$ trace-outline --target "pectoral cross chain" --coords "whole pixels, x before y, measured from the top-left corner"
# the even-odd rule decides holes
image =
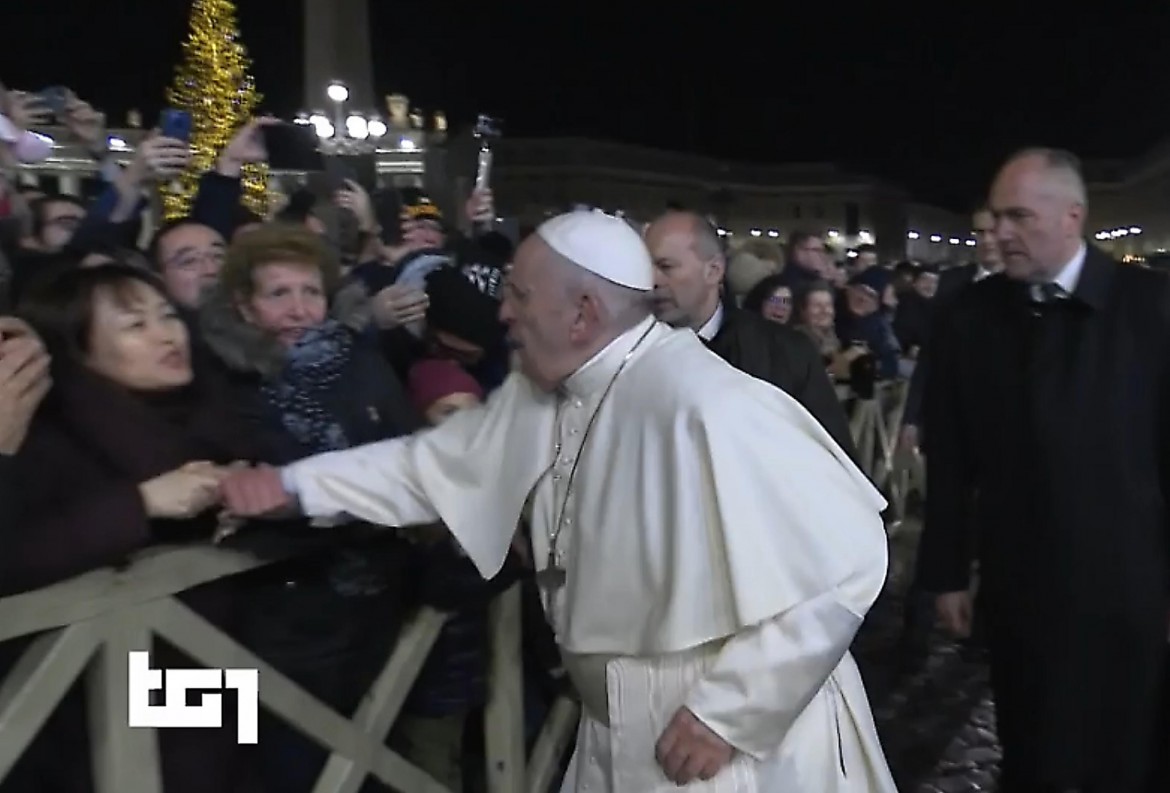
[[[546,567],[537,574],[536,578],[539,586],[551,595],[565,585],[567,578],[566,570],[558,562],[554,548],[550,548],[547,559]]]

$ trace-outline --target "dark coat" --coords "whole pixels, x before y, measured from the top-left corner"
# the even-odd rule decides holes
[[[485,701],[487,686],[488,606],[496,591],[516,579],[509,570],[486,583],[468,560],[459,556],[448,541],[432,546],[409,545],[385,528],[356,523],[346,529],[363,540],[350,548],[383,570],[394,589],[374,599],[338,598],[320,575],[335,565],[326,560],[281,565],[253,578],[258,586],[246,608],[249,635],[297,679],[338,708],[352,709],[392,649],[400,623],[413,608],[424,603],[455,612],[443,629],[406,704],[408,712],[425,716],[445,716],[465,711]],[[334,389],[322,398],[324,408],[337,419],[354,446],[412,433],[423,425],[395,373],[383,357],[374,338],[360,333],[368,318],[365,291],[347,288],[333,302],[333,316],[356,333],[350,360]],[[272,464],[289,464],[314,453],[288,434],[259,391],[263,382],[282,367],[284,351],[243,321],[223,294],[212,294],[201,311],[202,344],[229,372],[241,411],[247,415]],[[334,679],[340,670],[345,680]],[[355,643],[364,649],[353,653]]]
[[[986,620],[1005,777],[1028,789],[1099,789],[1126,793],[1140,790],[1153,758],[1157,698],[1166,658],[1170,588],[1170,281],[1160,272],[1120,266],[1090,246],[1074,296],[1042,307],[1032,305],[1025,285],[997,275],[966,288],[937,330],[932,349],[926,420],[930,435],[926,523],[919,554],[919,581],[927,592],[955,592],[968,588],[971,544],[966,514],[972,490],[979,491],[980,607]]]
[[[893,319],[893,330],[901,348],[907,352],[920,351],[928,337],[931,312],[933,300],[911,290],[900,297]]]
[[[223,463],[252,459],[246,432],[240,431],[216,391],[197,379],[197,386],[163,398],[139,398],[88,372],[66,364],[56,364],[53,389],[36,416],[27,439],[11,468],[22,497],[22,521],[0,520],[3,547],[1,580],[6,593],[36,589],[100,567],[122,564],[128,556],[154,541],[210,539],[216,525],[214,509],[191,521],[148,520],[137,485],[195,460]],[[2,789],[8,791],[39,790],[86,791],[88,742],[81,687],[76,687],[64,700]],[[166,789],[216,792],[228,789],[235,746],[231,730],[167,730],[160,735]],[[185,603],[230,633],[234,579],[225,579],[191,590],[182,597]],[[154,666],[191,667],[192,661],[159,644]],[[0,646],[0,670],[7,670],[28,642],[22,638]]]
[[[240,587],[246,587],[239,609],[243,642],[315,697],[343,713],[353,712],[389,656],[409,611],[408,577],[413,565],[413,547],[394,530],[354,521],[326,530],[332,543],[315,553],[272,565],[240,577]],[[206,296],[199,314],[200,341],[206,355],[216,362],[231,385],[236,408],[260,446],[263,461],[282,466],[315,454],[318,450],[302,443],[286,429],[279,411],[263,394],[264,384],[282,375],[287,353],[274,338],[243,320],[230,297],[221,289]],[[333,315],[353,337],[348,359],[343,363],[338,378],[327,391],[317,395],[323,410],[339,424],[350,444],[363,445],[406,434],[421,426],[400,382],[371,339],[361,332],[368,319],[364,295],[352,290],[333,298]],[[310,789],[327,755],[292,727],[262,713],[260,746],[261,774],[266,787],[291,793]],[[292,541],[324,531],[301,520],[284,523],[279,530]]]
[[[7,522],[16,523],[19,519],[23,507],[17,475],[16,457],[0,453],[0,517]],[[6,581],[0,577],[0,591],[11,591]]]
[[[405,614],[403,576],[411,549],[396,533],[356,521],[328,530],[336,544],[320,553],[277,564],[248,576],[249,602],[243,613],[245,632],[259,652],[315,694],[338,708],[355,706],[374,668],[392,645]],[[232,389],[235,408],[259,446],[263,461],[282,466],[315,454],[318,450],[303,444],[284,427],[280,413],[264,397],[262,387],[284,369],[285,351],[275,339],[243,320],[228,295],[218,290],[205,297],[199,318],[202,347],[218,364]],[[351,445],[363,445],[406,434],[421,425],[395,374],[359,330],[366,320],[365,304],[350,294],[334,298],[334,316],[354,335],[349,357],[332,387],[318,396],[325,411],[337,421]],[[320,534],[305,521],[292,521],[281,528],[287,534]],[[363,675],[353,672],[353,658],[365,654],[368,647],[370,660],[362,662]]]
[[[853,460],[858,460],[847,417],[830,380],[821,357],[807,336],[791,328],[769,321],[743,310],[725,306],[723,324],[707,347],[737,369],[777,387],[796,400],[818,420],[830,435]]]
[[[908,390],[902,423],[917,426],[921,426],[923,397],[928,371],[928,364],[930,355],[929,344],[932,329],[946,314],[952,304],[965,287],[970,285],[979,271],[978,264],[969,264],[944,270],[940,275],[938,288],[930,306],[930,315],[927,325],[927,334],[922,343]]]
[[[186,391],[158,398],[138,397],[93,374],[67,364],[54,366],[54,388],[36,415],[28,437],[12,465],[21,496],[23,519],[20,526],[4,521],[3,591],[11,593],[45,586],[97,568],[119,563],[151,542],[211,538],[216,525],[214,510],[192,521],[148,520],[137,485],[192,461],[205,460],[220,463],[254,459],[255,448],[231,410],[224,390],[201,383]]]

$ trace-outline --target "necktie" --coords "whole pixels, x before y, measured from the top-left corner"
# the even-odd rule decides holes
[[[1053,282],[1039,284],[1032,286],[1032,298],[1035,303],[1048,304],[1067,298],[1068,294],[1062,286]]]

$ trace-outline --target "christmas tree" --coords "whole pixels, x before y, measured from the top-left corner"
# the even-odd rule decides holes
[[[192,115],[191,143],[193,156],[188,170],[163,193],[165,218],[171,219],[183,216],[189,212],[201,175],[212,168],[219,154],[239,128],[250,119],[261,98],[248,71],[250,63],[243,45],[238,41],[235,4],[230,0],[194,0],[191,11],[189,36],[183,47],[183,56],[172,87],[167,93],[167,100],[171,107],[187,111]],[[266,167],[246,166],[244,172],[244,203],[249,209],[262,215],[266,213]]]

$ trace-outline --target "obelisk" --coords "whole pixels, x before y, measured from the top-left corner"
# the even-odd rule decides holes
[[[385,111],[379,105],[374,89],[371,34],[369,20],[369,0],[304,0],[305,72],[305,107],[309,110],[319,109],[329,112],[326,88],[332,81],[340,81],[348,87],[350,97],[346,107],[356,112]]]

